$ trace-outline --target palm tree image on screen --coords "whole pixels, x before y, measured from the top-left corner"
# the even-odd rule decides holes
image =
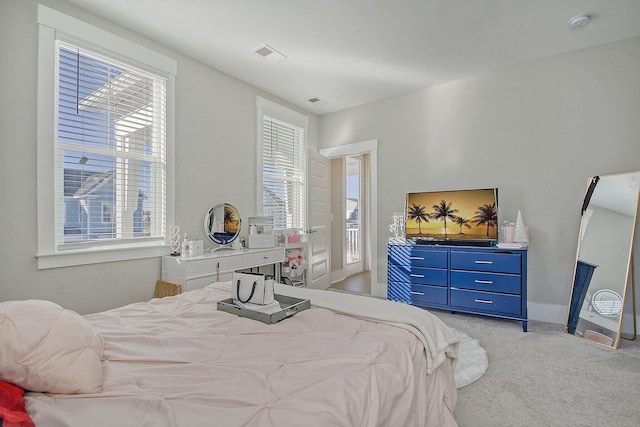
[[[493,189],[486,190],[476,190],[434,193],[414,193],[408,195],[407,203],[406,237],[413,237],[471,239],[495,239],[497,235],[497,208]],[[448,198],[441,198],[444,194]]]

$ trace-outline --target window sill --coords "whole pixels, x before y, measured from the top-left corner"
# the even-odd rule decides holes
[[[170,248],[166,245],[158,245],[160,246],[140,247],[106,248],[100,249],[68,251],[50,254],[37,254],[36,257],[38,261],[38,269],[45,269],[74,266],[120,261],[148,258],[163,256],[170,253]]]

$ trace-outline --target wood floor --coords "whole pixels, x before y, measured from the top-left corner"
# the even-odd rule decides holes
[[[329,289],[334,289],[349,292],[364,294],[371,294],[371,276],[370,271],[367,271],[348,277],[345,280],[332,284]]]

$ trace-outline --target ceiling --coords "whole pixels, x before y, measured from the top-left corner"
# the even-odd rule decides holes
[[[71,3],[135,31],[314,113],[325,114],[430,86],[475,75],[507,66],[640,35],[640,0],[287,0],[66,0]],[[264,58],[252,51],[265,43],[286,56],[286,60],[275,62]],[[591,14],[591,21],[587,26],[571,29],[568,20],[577,14]],[[310,98],[319,98],[321,102],[309,103]]]
[[[634,218],[638,205],[638,193],[640,186],[640,173],[628,173],[624,174],[607,175],[601,176],[593,194],[590,203]]]

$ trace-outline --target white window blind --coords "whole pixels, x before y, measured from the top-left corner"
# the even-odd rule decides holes
[[[55,170],[55,207],[56,249],[61,250],[148,241],[163,241],[166,227],[166,79],[135,67],[61,41],[56,41],[56,55]]]
[[[280,120],[265,114],[262,118],[262,197],[263,215],[274,217],[275,229],[295,228],[305,230],[305,178],[306,150],[305,129],[288,122]]]

